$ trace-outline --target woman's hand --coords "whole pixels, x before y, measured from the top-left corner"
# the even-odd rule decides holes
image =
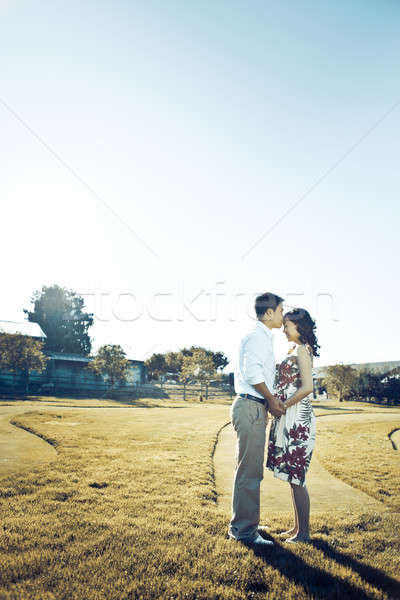
[[[286,407],[284,402],[279,397],[275,396],[268,401],[268,409],[271,414],[276,417],[280,417],[281,415],[285,414],[286,411]]]

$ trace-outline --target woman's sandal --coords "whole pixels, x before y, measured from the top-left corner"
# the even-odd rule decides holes
[[[300,538],[296,536],[294,536],[294,537],[286,539],[284,543],[307,543],[307,544],[311,543],[311,539],[310,537],[306,538]]]
[[[292,530],[289,530],[279,533],[279,537],[293,537],[298,534],[297,533],[295,530],[291,529]]]

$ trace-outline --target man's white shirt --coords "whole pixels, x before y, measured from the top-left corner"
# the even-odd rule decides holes
[[[234,374],[234,386],[236,394],[243,393],[247,393],[262,398],[264,397],[253,386],[258,383],[264,382],[272,394],[274,393],[274,386],[276,369],[273,342],[273,334],[271,330],[258,319],[254,328],[240,340],[239,353]]]

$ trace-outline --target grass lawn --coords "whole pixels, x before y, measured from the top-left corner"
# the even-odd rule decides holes
[[[371,421],[367,423],[358,423],[354,422],[341,424],[338,432],[336,423],[325,423],[324,418],[318,419],[318,434],[325,443],[319,443],[317,453],[318,457],[326,469],[338,478],[372,496],[382,502],[395,511],[400,512],[400,453],[394,450],[388,435],[395,429],[400,427],[400,413],[397,419],[390,423]]]
[[[251,550],[227,538],[228,515],[219,508],[215,489],[213,455],[220,428],[229,421],[229,405],[142,400],[139,407],[122,408],[112,401],[108,407],[86,409],[73,407],[23,406],[29,411],[15,419],[18,425],[38,434],[57,448],[57,461],[0,479],[0,599],[53,599],[107,600],[140,599],[285,599],[322,598],[326,599],[365,598],[387,599],[400,597],[398,570],[400,514],[387,495],[378,493],[379,499],[387,502],[388,512],[328,515],[313,521],[313,545],[293,545],[288,550],[271,530],[277,546],[272,550]],[[369,481],[374,482],[378,471],[382,473],[379,485],[394,495],[399,492],[399,480],[383,474],[392,472],[392,461],[380,452],[380,461],[370,463]],[[352,448],[356,435],[358,456],[371,456],[370,438],[344,427],[340,437]],[[340,475],[351,479],[354,475],[354,461],[345,460]],[[279,512],[279,506],[270,509],[283,525],[291,523],[291,514]],[[362,477],[368,476],[365,460]]]

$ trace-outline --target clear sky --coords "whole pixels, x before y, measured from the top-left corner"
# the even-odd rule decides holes
[[[104,343],[121,344],[130,358],[146,359],[152,354],[195,344],[222,351],[234,362],[241,336],[254,326],[254,297],[268,290],[284,297],[288,308],[298,306],[308,309],[317,322],[321,356],[314,364],[399,360],[399,308],[400,3],[396,1],[304,1],[125,1],[45,2],[0,0],[0,190],[2,203],[0,320],[22,320],[34,291],[56,283],[82,295],[96,319],[91,332],[95,350]],[[274,330],[276,359],[284,358],[288,345],[282,331]]]

